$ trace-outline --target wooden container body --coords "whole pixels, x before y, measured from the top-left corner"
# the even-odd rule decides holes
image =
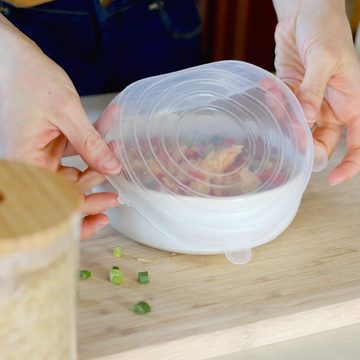
[[[80,224],[80,200],[76,191],[63,179],[42,169],[21,164],[0,161],[0,344],[0,359],[14,360],[21,359],[61,359],[72,360],[76,359],[76,326],[75,322],[76,286],[76,274],[78,259],[78,243]]]

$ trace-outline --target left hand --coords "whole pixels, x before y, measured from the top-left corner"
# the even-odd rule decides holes
[[[5,17],[0,14],[0,156],[25,162],[44,167],[50,171],[62,173],[72,181],[84,198],[84,210],[85,216],[83,220],[82,237],[86,237],[98,230],[108,222],[106,215],[102,214],[104,210],[118,205],[117,195],[108,193],[86,195],[89,189],[104,180],[103,175],[115,174],[120,171],[121,165],[116,157],[93,126],[89,123],[75,88],[67,74],[56,64],[42,52],[39,47],[11,24]],[[65,154],[79,154],[89,167],[84,173],[72,168],[64,168],[61,164],[61,159]]]

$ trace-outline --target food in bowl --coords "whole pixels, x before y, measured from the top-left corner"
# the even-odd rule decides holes
[[[261,161],[260,157],[249,162],[248,149],[231,138],[225,138],[218,135],[213,137],[208,141],[203,141],[198,144],[183,143],[179,147],[175,145],[166,150],[158,137],[153,137],[150,141],[152,150],[144,154],[146,161],[139,161],[138,150],[135,146],[128,151],[128,161],[132,163],[132,170],[136,175],[137,180],[141,182],[147,189],[161,192],[164,188],[174,194],[192,196],[200,195],[220,197],[237,196],[254,191],[263,183],[270,179],[274,169],[274,160],[269,160],[260,173],[255,170]],[[272,179],[268,189],[276,188],[285,182],[286,174],[281,171]],[[124,177],[129,178],[124,169]],[[140,144],[147,140],[143,139]]]

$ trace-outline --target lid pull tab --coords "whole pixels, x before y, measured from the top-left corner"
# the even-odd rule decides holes
[[[238,251],[230,252],[226,252],[225,255],[228,260],[232,263],[238,265],[242,265],[246,264],[251,261],[252,255],[252,250],[251,248],[249,249],[243,249]]]

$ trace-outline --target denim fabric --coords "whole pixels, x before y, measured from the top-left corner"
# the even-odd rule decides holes
[[[0,1],[0,8],[3,14],[17,27],[37,43],[48,56],[65,69],[73,81],[80,95],[118,91],[130,83],[141,78],[177,70],[199,64],[200,60],[200,20],[195,0],[113,0],[109,7],[103,7],[98,0],[55,0],[57,1],[26,9],[19,9]]]

